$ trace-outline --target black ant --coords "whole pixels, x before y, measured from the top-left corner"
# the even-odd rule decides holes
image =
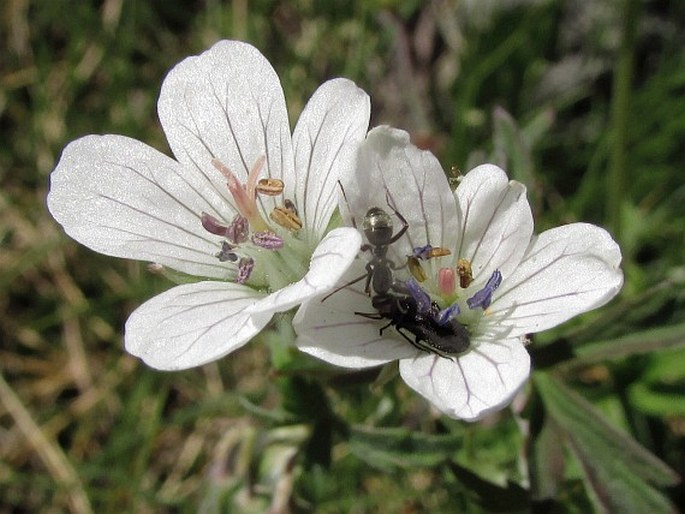
[[[409,228],[408,222],[390,203],[386,193],[386,201],[389,207],[402,223],[402,227],[397,233],[393,234],[394,229],[391,216],[381,208],[371,207],[367,212],[361,225],[368,242],[360,247],[360,251],[371,251],[371,258],[366,265],[366,273],[337,288],[322,299],[322,302],[337,292],[366,278],[364,291],[370,295],[372,290],[377,295],[384,295],[394,288],[393,271],[398,268],[394,262],[387,257],[389,246],[401,238]],[[347,198],[341,184],[339,183],[344,197]],[[353,216],[352,221],[354,227],[357,228]]]

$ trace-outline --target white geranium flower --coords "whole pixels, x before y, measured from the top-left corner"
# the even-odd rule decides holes
[[[394,235],[402,226],[388,202],[407,220],[409,227],[403,237],[389,247],[388,258],[398,266],[407,263],[407,256],[430,258],[432,245],[434,257],[419,262],[427,278],[419,285],[440,308],[466,328],[470,342],[465,352],[452,356],[417,350],[386,319],[369,319],[374,309],[361,281],[332,294],[323,301],[315,300],[301,307],[294,320],[299,349],[335,365],[352,368],[371,367],[399,359],[399,371],[405,382],[450,417],[475,420],[508,404],[530,374],[530,359],[525,347],[526,335],[553,327],[578,314],[602,306],[618,292],[623,282],[620,249],[605,230],[589,224],[575,223],[533,235],[533,220],[523,184],[508,180],[504,172],[494,165],[482,165],[467,173],[453,194],[436,157],[411,145],[407,133],[382,126],[370,132],[362,148],[356,180],[346,184],[346,196],[358,225],[370,207],[381,207],[394,217]],[[407,265],[393,271],[394,279],[416,288]],[[358,261],[346,274],[341,284],[365,274],[364,261]],[[413,340],[415,335],[405,329],[404,334]]]
[[[330,218],[337,206],[338,180],[353,170],[358,148],[368,128],[370,103],[367,95],[345,78],[328,81],[316,91],[302,113],[292,136],[280,81],[271,65],[254,47],[238,41],[221,41],[199,56],[188,57],[170,71],[162,86],[157,110],[175,160],[138,141],[119,135],[87,136],[68,145],[51,177],[48,209],[69,235],[91,249],[108,255],[150,261],[205,280],[175,287],[140,306],[128,319],[125,330],[125,348],[154,368],[173,370],[197,366],[219,358],[244,345],[268,323],[274,313],[284,311],[332,288],[357,254],[361,240],[356,230],[345,227],[327,231]]]

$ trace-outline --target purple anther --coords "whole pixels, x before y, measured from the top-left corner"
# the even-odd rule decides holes
[[[239,260],[238,266],[238,275],[235,281],[240,284],[245,284],[249,278],[252,271],[254,267],[254,259],[248,257],[244,257]]]
[[[237,245],[242,243],[248,240],[249,230],[249,224],[247,218],[239,214],[237,214],[233,219],[227,228],[225,236],[232,244]]]
[[[480,307],[484,310],[490,306],[494,292],[499,286],[502,280],[502,276],[499,270],[495,270],[484,287],[471,297],[472,298],[467,299],[467,304],[470,309],[475,309],[476,307]]]
[[[449,307],[438,312],[434,319],[438,325],[445,325],[451,318],[460,314],[460,309],[459,304],[455,303]]]
[[[220,262],[224,262],[228,261],[231,262],[235,262],[238,260],[238,256],[233,252],[234,246],[223,240],[222,242],[221,250],[215,255],[219,260]]]
[[[411,256],[416,258],[420,260],[428,260],[431,256],[431,252],[433,248],[431,244],[426,245],[413,248]]]
[[[284,241],[281,237],[274,233],[270,231],[263,231],[259,232],[252,233],[252,242],[256,245],[269,250],[278,250],[284,246]]]
[[[411,278],[405,282],[407,291],[416,302],[417,306],[417,311],[422,314],[428,313],[431,309],[432,305],[432,301],[429,295],[421,287],[415,279]]]
[[[227,233],[228,227],[220,222],[217,218],[205,212],[201,212],[201,222],[204,229],[213,234],[225,237]]]

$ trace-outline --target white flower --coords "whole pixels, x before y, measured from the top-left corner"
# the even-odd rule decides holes
[[[467,329],[471,345],[459,356],[442,356],[417,349],[391,326],[378,333],[390,320],[364,317],[375,312],[362,281],[334,293],[323,301],[315,300],[301,307],[294,320],[299,349],[338,366],[357,368],[375,366],[399,359],[399,371],[405,382],[449,416],[473,421],[508,404],[530,374],[530,358],[525,348],[526,334],[548,329],[576,315],[607,303],[619,290],[623,281],[620,249],[605,230],[589,224],[575,223],[533,235],[533,220],[523,184],[508,179],[502,170],[492,165],[482,165],[467,173],[453,194],[436,157],[411,145],[407,133],[382,126],[371,131],[362,147],[356,180],[346,184],[346,196],[358,225],[369,207],[380,207],[392,215],[392,206],[407,219],[409,227],[405,235],[389,247],[388,258],[399,266],[407,263],[407,256],[420,253],[415,249],[428,245],[451,254],[419,261],[427,279],[419,284],[441,308],[459,309],[455,319]],[[365,274],[364,261],[358,260],[343,277],[341,284]],[[395,280],[412,284],[407,266],[393,271]],[[394,234],[398,233],[402,225],[395,215]],[[403,333],[413,340],[411,330]]]
[[[268,323],[274,313],[285,311],[331,288],[356,256],[361,240],[356,230],[345,227],[327,231],[330,218],[337,206],[338,180],[353,171],[358,148],[368,128],[370,103],[367,95],[347,79],[326,81],[311,97],[291,137],[284,96],[278,77],[269,63],[252,45],[234,41],[221,41],[199,56],[188,57],[172,69],[162,85],[157,111],[176,161],[138,141],[119,135],[87,136],[68,145],[51,177],[48,209],[69,235],[91,249],[108,255],[150,261],[205,280],[174,287],[139,307],[128,319],[125,330],[125,348],[154,368],[171,370],[196,366],[219,358],[244,345]],[[259,178],[272,179],[268,184],[259,186]]]

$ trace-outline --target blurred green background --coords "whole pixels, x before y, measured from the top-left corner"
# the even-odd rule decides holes
[[[614,453],[602,454],[615,429],[678,471],[685,469],[685,169],[685,2],[617,0],[349,1],[66,1],[5,0],[0,5],[0,371],[0,513],[321,512],[325,513],[576,512],[614,508],[622,486],[635,492],[634,513],[648,504],[667,511],[684,502],[685,494],[674,475],[638,446],[613,449],[628,455],[618,468]],[[154,372],[122,352],[122,326],[130,311],[171,284],[147,271],[146,265],[97,255],[66,237],[44,208],[49,175],[66,143],[88,133],[123,133],[169,153],[156,113],[156,101],[164,74],[183,57],[201,52],[221,38],[243,39],[261,49],[280,75],[293,121],[316,86],[330,77],[345,76],[357,82],[372,98],[372,125],[388,123],[410,131],[416,144],[435,151],[446,169],[466,170],[484,160],[497,163],[528,186],[538,231],[578,219],[607,227],[623,246],[626,284],[620,298],[605,308],[538,337],[530,347],[537,374],[516,417],[509,410],[473,426],[439,417],[398,379],[371,390],[372,374],[339,375],[272,351],[276,335],[201,369],[175,373]],[[572,427],[602,413],[585,439]],[[288,338],[287,322],[275,326]]]

